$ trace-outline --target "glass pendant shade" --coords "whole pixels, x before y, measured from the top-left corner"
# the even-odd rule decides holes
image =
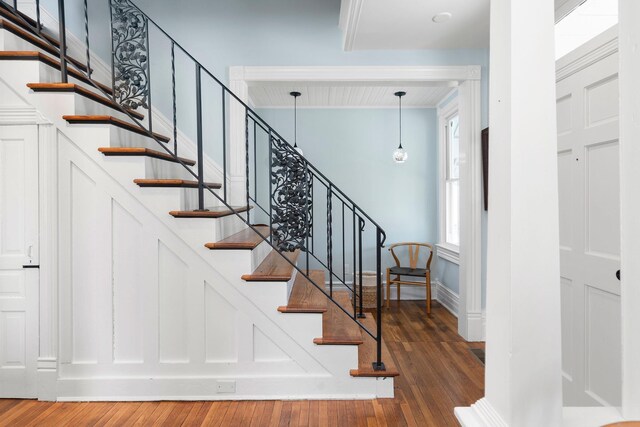
[[[398,97],[399,103],[399,145],[397,149],[393,153],[393,158],[394,162],[399,163],[403,163],[408,159],[408,154],[406,150],[402,146],[402,105],[401,100],[402,96],[406,95],[406,92],[400,91],[393,94]]]
[[[304,155],[303,151],[300,147],[294,146],[294,149],[302,156]]]
[[[403,163],[407,160],[408,156],[408,155],[407,151],[403,148],[402,147],[398,147],[393,153],[393,160],[397,163]]]

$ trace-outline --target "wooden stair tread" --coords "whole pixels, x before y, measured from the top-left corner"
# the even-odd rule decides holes
[[[0,51],[0,60],[37,60],[58,70],[60,70],[61,66],[59,60],[53,58],[37,51]],[[113,93],[112,89],[108,86],[94,80],[89,79],[86,75],[72,68],[68,68],[68,75],[91,86],[95,85],[98,86],[101,90],[110,95]]]
[[[107,156],[145,156],[177,163],[177,160],[172,156],[170,154],[151,149],[140,147],[102,147],[97,150]],[[195,165],[196,161],[189,159],[178,157],[184,164],[191,166]]]
[[[354,369],[350,370],[350,375],[356,377],[394,377],[399,376],[399,372],[383,339],[382,348],[382,360],[385,365],[385,371],[374,371],[372,364],[376,359],[376,341],[363,330],[361,330],[361,335],[364,343],[358,347],[358,369]],[[376,323],[372,313],[367,313],[366,319],[360,319],[362,324],[371,332],[375,334],[376,328]]]
[[[141,187],[168,187],[191,188],[198,188],[198,181],[193,180],[175,179],[134,179],[134,183]],[[214,189],[220,189],[223,185],[219,183],[215,183],[205,182],[203,186]]]
[[[327,301],[327,310],[323,315],[323,334],[321,338],[314,339],[314,344],[325,345],[361,345],[363,341],[359,326],[345,313],[332,302]],[[348,291],[333,291],[333,299],[349,312],[353,309]]]
[[[43,33],[40,37],[30,29],[25,28],[23,24],[8,11],[0,7],[0,14],[3,18],[0,21],[0,28],[4,28],[14,34],[46,52],[54,56],[59,58],[60,53],[58,40],[47,34]],[[67,55],[67,61],[79,69],[86,73],[87,71],[87,66],[80,61]],[[47,41],[43,40],[44,37]]]
[[[62,118],[71,124],[110,124],[121,128],[144,136],[148,136],[147,132],[136,124],[130,123],[112,116],[106,115],[66,115]],[[170,138],[156,133],[152,134],[160,141],[165,143],[170,141]]]
[[[302,274],[298,273],[291,292],[287,306],[278,307],[278,311],[284,313],[323,313],[327,311],[327,297],[313,284],[306,278]],[[324,287],[325,279],[325,272],[322,270],[309,270],[309,276],[313,282]]]
[[[261,225],[253,227],[257,230],[255,231],[249,227],[218,242],[205,244],[206,248],[214,250],[231,250],[235,249],[250,250],[255,249],[258,245],[264,241],[263,237],[268,237],[270,233],[270,227]]]
[[[113,101],[103,96],[89,90],[79,85],[72,83],[30,83],[26,85],[31,89],[37,92],[74,92],[85,97],[93,100],[101,104],[116,110],[120,110],[119,105]],[[138,120],[144,120],[144,115],[138,112],[131,110],[125,110]]]
[[[294,251],[281,254],[276,250],[272,250],[253,273],[241,276],[242,280],[249,281],[288,281],[292,278],[294,267],[282,257],[285,257],[295,264],[300,252],[298,249]]]
[[[188,211],[172,211],[168,213],[177,218],[219,218],[235,214],[229,209],[225,206],[221,206],[219,207],[214,207],[206,208],[206,211],[196,211],[192,210]],[[237,212],[244,212],[254,207],[241,206],[232,208]]]

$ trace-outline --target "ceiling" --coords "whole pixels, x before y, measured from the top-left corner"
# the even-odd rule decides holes
[[[398,98],[393,94],[398,91],[404,91],[408,94],[402,99],[403,107],[418,107],[429,108],[436,107],[438,103],[450,93],[453,88],[450,84],[412,87],[405,86],[327,86],[301,85],[249,86],[249,97],[253,105],[258,108],[278,108],[285,107],[292,108],[293,100],[289,93],[293,91],[298,91],[302,94],[298,99],[298,106],[322,108],[327,107],[339,108],[358,107],[398,107]]]
[[[342,0],[341,7],[340,26],[344,32],[344,50],[393,49],[404,50],[435,49],[489,48],[489,0]],[[449,12],[453,16],[448,22],[437,24],[431,19],[440,12]]]

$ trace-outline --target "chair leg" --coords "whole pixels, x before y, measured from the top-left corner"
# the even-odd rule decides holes
[[[426,288],[427,290],[426,294],[427,298],[426,304],[427,314],[430,315],[431,313],[431,297],[432,299],[431,292],[431,287],[430,272],[426,272]]]
[[[389,308],[390,308],[390,291],[391,283],[390,274],[390,270],[391,269],[387,268],[386,281],[387,282],[386,289],[386,307]]]
[[[400,300],[401,294],[400,296],[401,288],[401,284],[399,282],[400,280],[400,276],[397,276],[396,279],[398,282],[396,283],[397,289],[397,300],[399,304]]]

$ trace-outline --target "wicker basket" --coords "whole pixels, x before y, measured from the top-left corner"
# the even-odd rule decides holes
[[[376,291],[377,281],[377,277],[375,272],[367,271],[362,271],[362,280],[363,308],[368,309],[375,309],[377,305]],[[358,305],[360,296],[359,291],[360,276],[357,272],[355,275],[355,281],[356,291],[358,294],[356,298],[356,305]]]

